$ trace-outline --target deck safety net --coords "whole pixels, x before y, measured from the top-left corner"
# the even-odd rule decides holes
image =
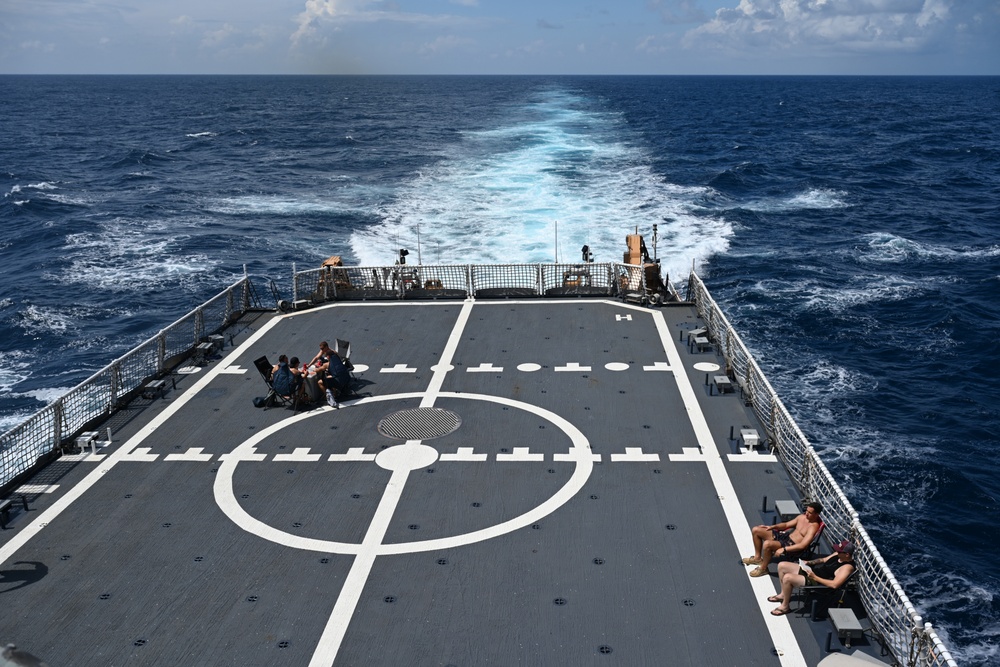
[[[190,357],[207,336],[220,331],[250,308],[252,287],[249,278],[245,277],[93,375],[0,437],[0,490],[30,469],[91,424],[112,414],[126,397],[134,395],[148,380],[162,376],[169,370],[169,365]]]
[[[850,538],[856,546],[854,557],[859,570],[858,589],[873,627],[897,660],[907,666],[957,665],[930,623],[925,623],[906,595],[860,521],[857,513],[812,446],[798,427],[745,346],[698,276],[692,272],[688,286],[688,299],[695,302],[699,315],[706,324],[710,339],[716,344],[747,403],[765,427],[770,447],[783,462],[803,498],[822,503],[826,532],[832,542]]]

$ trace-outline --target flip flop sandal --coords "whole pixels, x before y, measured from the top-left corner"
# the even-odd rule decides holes
[[[767,601],[770,602],[775,603],[779,603],[783,602],[783,598],[778,595],[774,595],[769,597],[768,596]]]
[[[782,616],[787,614],[791,611],[790,608],[786,610],[782,610],[778,608],[771,611],[771,615],[776,616]]]

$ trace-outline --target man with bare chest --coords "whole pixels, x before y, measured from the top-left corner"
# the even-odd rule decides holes
[[[816,501],[807,504],[804,513],[791,520],[771,526],[759,525],[752,528],[752,532],[755,552],[753,556],[746,557],[741,561],[746,565],[757,565],[756,569],[751,572],[749,576],[758,577],[767,574],[772,557],[799,553],[808,547],[815,537],[822,522],[821,517],[822,505]]]

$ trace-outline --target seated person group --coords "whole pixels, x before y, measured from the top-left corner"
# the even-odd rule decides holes
[[[273,368],[271,380],[272,387],[277,394],[287,397],[298,395],[299,399],[308,401],[309,397],[304,387],[306,374],[310,368],[315,374],[319,389],[324,392],[329,406],[339,407],[337,399],[347,391],[350,381],[350,374],[337,352],[330,347],[326,340],[320,343],[320,350],[304,368],[300,368],[298,357],[289,358],[285,355],[281,355],[277,365]]]
[[[782,560],[778,565],[778,577],[781,587],[780,593],[769,597],[768,601],[780,604],[771,614],[777,616],[785,615],[790,611],[789,602],[794,588],[810,585],[820,585],[839,590],[855,570],[853,557],[855,546],[847,539],[834,545],[832,554],[799,564],[798,555],[806,552],[815,539],[823,524],[821,517],[822,505],[816,501],[807,504],[804,512],[793,519],[770,526],[759,525],[752,528],[754,554],[741,560],[746,565],[757,565],[749,576],[756,577],[768,574],[768,567],[772,559]]]

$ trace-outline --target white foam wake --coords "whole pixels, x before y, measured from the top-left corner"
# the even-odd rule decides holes
[[[650,167],[650,155],[628,143],[627,129],[616,114],[581,110],[582,99],[557,91],[512,112],[505,124],[485,131],[468,133],[436,164],[416,174],[389,199],[377,205],[381,223],[351,234],[352,253],[363,266],[393,263],[399,248],[408,248],[413,262],[418,251],[423,263],[538,262],[579,261],[583,244],[589,245],[597,261],[620,260],[625,249],[625,235],[639,228],[651,249],[651,224],[659,225],[658,253],[673,279],[686,276],[693,262],[727,250],[731,224],[710,214],[698,203],[711,194],[708,188],[680,186],[667,182]]]

